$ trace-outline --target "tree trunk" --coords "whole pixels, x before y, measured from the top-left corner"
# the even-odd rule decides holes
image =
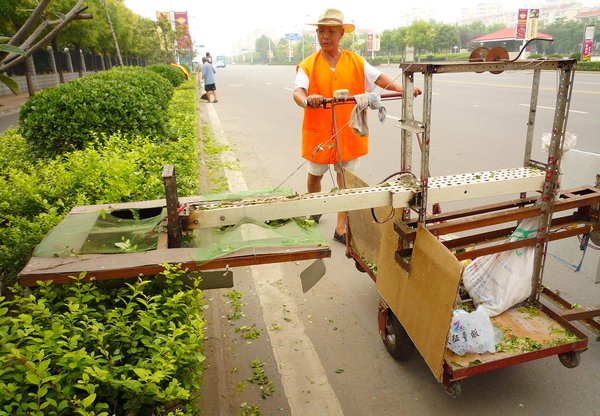
[[[112,22],[105,0],[102,0],[102,3],[105,9],[107,19],[109,26],[113,39],[115,46],[116,55],[117,61],[117,65],[119,66],[123,66],[123,62],[115,31]]]
[[[36,91],[35,88],[35,67],[33,57],[29,56],[25,61],[25,74],[28,91],[30,97],[34,96]]]
[[[58,55],[57,54],[58,49],[57,45],[56,38],[53,38],[51,42],[52,46],[53,53],[54,59],[57,64],[57,71],[59,76],[59,80],[60,84],[64,84],[65,83],[62,65],[61,61],[56,59]]]
[[[65,47],[65,51],[67,63],[67,68],[69,73],[70,73],[74,72],[71,55],[69,49]]]

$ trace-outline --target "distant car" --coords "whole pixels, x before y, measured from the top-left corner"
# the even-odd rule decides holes
[[[225,68],[226,66],[226,61],[225,56],[217,56],[215,64],[216,68]]]

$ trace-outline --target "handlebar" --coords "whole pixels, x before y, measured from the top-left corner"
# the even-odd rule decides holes
[[[327,105],[330,104],[352,104],[356,103],[356,97],[352,96],[341,98],[323,98],[323,99],[320,105],[324,108],[328,108]],[[392,100],[401,99],[404,93],[388,93],[386,94],[381,94],[380,97],[381,101],[387,101]]]

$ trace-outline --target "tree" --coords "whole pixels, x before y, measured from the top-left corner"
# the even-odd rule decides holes
[[[152,62],[163,62],[161,58],[160,41],[158,35],[157,27],[156,23],[149,19],[137,16],[133,25],[133,35],[131,49],[131,54],[136,57],[147,59]]]
[[[162,52],[162,62],[167,63],[175,61],[175,42],[176,36],[175,32],[172,27],[169,19],[164,16],[159,16],[157,24],[157,30],[159,34],[160,48]]]
[[[262,35],[260,38],[256,39],[255,44],[255,60],[264,63],[269,63],[269,51],[270,39],[266,35]]]
[[[91,19],[92,15],[83,13],[88,7],[84,6],[85,0],[79,0],[70,8],[63,9],[66,13],[56,10],[49,9],[51,0],[41,0],[21,25],[19,20],[27,15],[18,6],[20,13],[15,13],[12,23],[16,32],[0,51],[0,74],[5,73],[32,56],[34,52],[46,46],[72,21],[80,19]],[[15,94],[19,91],[15,83],[10,83],[8,85]],[[14,7],[22,3],[10,0]],[[6,84],[7,77],[3,76],[0,80]],[[30,94],[35,93],[31,89]],[[13,47],[12,52],[9,47]]]
[[[586,26],[595,22],[585,22],[560,19],[559,20],[541,28],[545,33],[550,34],[554,38],[553,42],[549,43],[544,42],[543,47],[546,53],[558,53],[564,55],[568,55],[581,51],[581,44],[583,37],[585,25]],[[596,22],[597,26],[598,29],[598,22]]]
[[[459,44],[460,40],[459,32],[457,26],[450,25],[446,24],[439,24],[435,26],[435,33],[433,43],[433,51],[436,52],[439,50],[443,50],[447,52]]]
[[[418,60],[422,52],[433,50],[434,43],[433,43],[435,32],[434,24],[430,22],[420,21],[415,21],[407,28],[406,35],[406,44],[415,48],[415,58]]]
[[[388,60],[393,56],[399,55],[403,61],[405,57],[406,43],[406,28],[395,28],[397,29],[387,30],[383,31],[381,38],[381,50],[388,55]]]
[[[108,23],[110,30],[114,43],[117,59],[118,65],[121,66],[123,65],[123,62],[119,45],[112,21],[110,12],[108,6],[107,8],[106,0],[100,0],[102,1],[102,5],[105,10],[106,14],[106,19]]]

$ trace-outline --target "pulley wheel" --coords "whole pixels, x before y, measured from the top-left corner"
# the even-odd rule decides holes
[[[484,62],[486,61],[486,57],[489,51],[489,49],[485,47],[478,47],[472,51],[469,57],[469,62]],[[485,71],[476,71],[477,73],[481,73]]]
[[[507,50],[504,47],[498,46],[491,49],[487,54],[485,60],[488,62],[505,61],[509,59],[509,55]],[[503,69],[498,71],[490,71],[490,73],[495,74],[499,74],[503,72]]]

